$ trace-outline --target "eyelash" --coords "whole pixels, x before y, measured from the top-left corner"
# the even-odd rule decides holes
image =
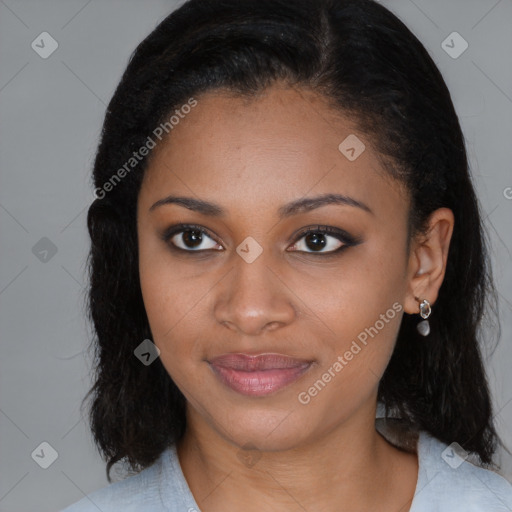
[[[332,236],[344,244],[337,249],[325,252],[292,251],[302,254],[323,256],[324,257],[337,255],[349,247],[358,245],[362,240],[351,235],[341,229],[330,226],[324,226],[319,225],[306,228],[300,231],[297,235],[292,245],[296,244],[304,237],[312,233]],[[201,226],[193,224],[179,224],[168,228],[162,233],[161,238],[171,249],[182,253],[201,254],[211,251],[218,251],[215,249],[188,250],[176,246],[171,240],[175,235],[183,233],[187,231],[198,231],[202,234],[205,234],[214,241],[218,243],[214,235],[207,229]]]

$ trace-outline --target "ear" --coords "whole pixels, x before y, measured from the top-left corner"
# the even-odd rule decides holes
[[[411,314],[419,313],[419,300],[427,299],[432,306],[436,300],[445,275],[449,248],[454,226],[454,216],[452,210],[445,208],[441,208],[434,211],[429,218],[426,234],[416,237],[411,243],[408,265],[408,284],[406,297],[404,303],[404,312]]]

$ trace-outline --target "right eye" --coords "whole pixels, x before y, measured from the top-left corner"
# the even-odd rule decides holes
[[[164,241],[173,247],[186,252],[200,252],[210,250],[222,250],[215,247],[217,243],[208,233],[203,227],[192,225],[179,225],[177,226],[173,226],[167,229],[163,236]]]

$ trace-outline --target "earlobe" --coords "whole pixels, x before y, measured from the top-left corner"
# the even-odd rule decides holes
[[[454,214],[449,208],[440,208],[430,215],[426,233],[418,237],[411,245],[409,261],[409,279],[407,296],[404,302],[404,311],[410,314],[420,313],[419,301],[427,299],[431,305],[436,301],[445,275],[450,243],[454,225]]]

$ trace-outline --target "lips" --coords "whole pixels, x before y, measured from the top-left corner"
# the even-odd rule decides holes
[[[222,383],[238,393],[251,396],[263,396],[276,392],[301,377],[311,366],[312,361],[294,358],[280,354],[266,354],[254,355],[229,353],[215,358],[209,361],[211,368]]]

